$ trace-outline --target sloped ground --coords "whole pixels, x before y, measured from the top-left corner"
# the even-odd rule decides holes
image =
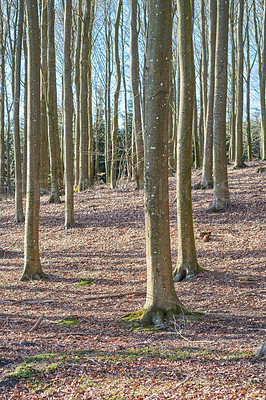
[[[40,240],[41,259],[44,271],[50,275],[50,281],[22,283],[18,281],[23,269],[23,225],[13,223],[14,200],[9,198],[0,200],[0,341],[0,399],[244,399],[265,399],[265,366],[263,359],[255,357],[258,347],[265,342],[266,324],[265,284],[266,256],[265,246],[266,194],[266,175],[255,172],[263,163],[251,162],[247,168],[240,170],[229,169],[229,183],[232,203],[229,213],[208,214],[207,209],[211,206],[212,191],[193,190],[195,233],[199,262],[207,271],[190,281],[176,284],[177,295],[189,309],[205,313],[201,320],[189,320],[183,316],[164,331],[133,331],[120,324],[119,319],[130,311],[139,309],[144,305],[146,280],[143,193],[135,191],[133,184],[122,184],[118,190],[112,191],[102,184],[85,193],[75,194],[76,228],[64,231],[64,205],[47,205],[47,197],[41,197]],[[177,257],[177,240],[174,179],[170,177],[171,230],[173,266]],[[205,242],[201,236],[201,231],[211,231],[210,241]],[[43,318],[37,330],[28,331],[43,313]],[[193,171],[193,184],[199,183],[200,171]]]

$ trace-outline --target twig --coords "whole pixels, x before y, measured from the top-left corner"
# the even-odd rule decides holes
[[[136,291],[132,292],[128,292],[115,294],[102,295],[98,296],[86,297],[82,299],[87,301],[90,300],[106,299],[111,298],[117,298],[124,297],[132,295],[145,295],[146,293],[146,291]]]
[[[40,317],[39,317],[37,321],[32,327],[33,328],[30,328],[28,332],[31,332],[37,329],[42,321],[44,317],[44,313],[42,313]]]

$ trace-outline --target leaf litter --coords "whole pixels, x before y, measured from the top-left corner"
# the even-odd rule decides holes
[[[105,185],[96,185],[94,189],[75,194],[75,212],[76,228],[64,230],[64,204],[47,204],[47,197],[41,197],[40,226],[40,253],[43,269],[51,278],[47,281],[19,282],[23,267],[24,224],[14,223],[14,198],[5,198],[0,203],[0,289],[0,399],[207,399],[265,399],[265,356],[257,350],[265,343],[266,313],[265,267],[266,263],[265,238],[265,175],[256,173],[262,162],[252,161],[246,169],[233,170],[232,165],[228,168],[231,203],[229,212],[213,214],[207,212],[212,200],[212,190],[193,190],[194,229],[199,263],[206,271],[189,281],[175,284],[178,296],[189,309],[204,314],[202,318],[193,320],[182,316],[163,330],[130,330],[118,321],[121,317],[142,307],[145,301],[146,277],[143,191],[137,192],[133,183],[124,184],[113,192]],[[177,246],[178,234],[176,226],[175,179],[170,177],[170,223],[173,266],[177,260]],[[200,171],[193,171],[193,186],[200,181]],[[210,232],[206,241],[202,232]]]

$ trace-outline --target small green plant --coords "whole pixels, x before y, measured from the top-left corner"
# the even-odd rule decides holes
[[[66,318],[60,319],[55,321],[54,323],[59,326],[67,326],[65,327],[71,326],[79,324],[78,323],[77,319],[78,317],[74,315],[75,316],[64,317]]]
[[[87,285],[93,283],[93,279],[91,278],[81,278],[79,281],[79,286],[82,286]]]

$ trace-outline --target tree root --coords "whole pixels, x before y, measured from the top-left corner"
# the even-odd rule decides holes
[[[148,309],[143,308],[137,311],[132,312],[121,319],[121,322],[129,324],[135,328],[144,328],[150,327],[150,329],[162,329],[169,325],[173,323],[176,318],[181,315],[189,315],[193,316],[195,314],[188,310],[180,303],[176,303],[176,305],[172,308],[167,310],[157,307],[152,308]]]
[[[191,265],[185,265],[177,266],[174,271],[173,274],[174,283],[175,282],[188,281],[192,279],[196,274],[204,272],[204,270],[198,263],[196,267],[192,267]]]
[[[21,282],[25,282],[35,280],[48,280],[50,276],[42,272],[40,272],[32,275],[25,273],[24,273],[20,279]]]

